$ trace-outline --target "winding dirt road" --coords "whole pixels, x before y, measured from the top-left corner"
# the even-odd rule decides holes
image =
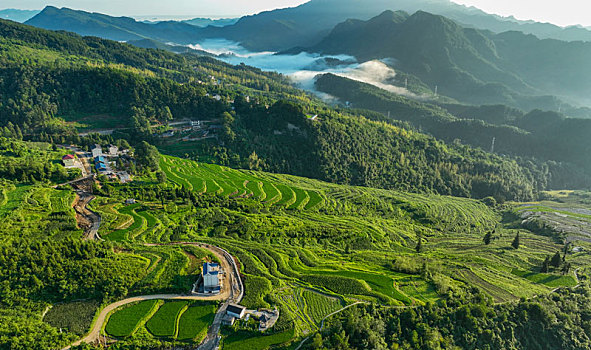
[[[240,278],[238,269],[233,257],[227,252],[221,248],[204,243],[190,242],[185,242],[181,243],[159,244],[144,244],[148,246],[179,245],[188,245],[195,246],[206,249],[213,253],[221,263],[224,272],[223,277],[223,289],[222,293],[210,296],[194,295],[169,294],[149,295],[131,297],[111,304],[101,310],[90,332],[83,338],[61,350],[67,350],[74,346],[84,343],[94,343],[98,341],[104,323],[111,312],[122,306],[132,303],[141,301],[158,299],[167,300],[206,300],[210,301],[221,300],[227,300],[217,312],[213,323],[209,330],[206,338],[200,347],[205,349],[214,348],[219,342],[219,330],[227,305],[231,302],[238,302],[242,299],[244,292],[244,288]]]

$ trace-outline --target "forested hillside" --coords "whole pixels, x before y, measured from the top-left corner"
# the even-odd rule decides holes
[[[69,124],[60,119],[72,120],[89,115],[114,115],[126,129],[119,131],[121,137],[159,142],[153,137],[150,124],[166,124],[171,119],[222,119],[225,126],[219,136],[224,145],[207,144],[197,147],[194,156],[218,154],[217,160],[239,167],[249,166],[247,160],[254,152],[261,158],[257,168],[318,178],[346,184],[364,185],[479,197],[494,195],[500,200],[534,198],[537,192],[547,187],[551,173],[542,166],[527,163],[525,168],[514,161],[459,146],[441,144],[428,137],[395,127],[336,113],[290,85],[284,77],[243,66],[233,67],[211,59],[188,55],[182,56],[155,50],[146,50],[95,38],[82,38],[74,35],[49,32],[3,21],[0,28],[3,35],[2,44],[8,53],[2,59],[2,121],[6,126],[10,122],[26,138],[34,139],[42,134],[71,140],[75,137]],[[306,120],[305,112],[322,113],[317,122]],[[109,121],[97,117],[96,124],[108,129]],[[240,95],[251,94],[254,98],[248,103]],[[33,62],[28,59],[30,50],[37,53]],[[225,97],[219,100],[210,97],[214,92]],[[288,99],[290,103],[280,102],[266,109],[280,99]]]
[[[394,123],[399,120],[408,121],[418,129],[450,143],[458,141],[485,150],[493,149],[495,153],[523,157],[517,161],[523,165],[537,163],[552,174],[544,185],[553,188],[581,188],[591,185],[588,153],[578,151],[588,146],[589,140],[584,137],[591,129],[591,120],[567,118],[558,113],[535,110],[526,114],[518,110],[502,106],[483,106],[479,107],[447,104],[440,106],[434,104],[424,103],[391,93],[371,85],[331,74],[324,74],[317,79],[316,86],[320,91],[333,95],[343,101],[349,101],[359,108],[367,108],[382,114],[376,118]],[[451,112],[461,117],[453,116]]]
[[[327,54],[346,54],[355,56],[360,62],[378,59],[394,60],[393,66],[403,72],[416,76],[433,90],[437,85],[439,94],[470,104],[504,104],[530,111],[535,108],[551,110],[567,109],[567,101],[576,101],[575,106],[589,106],[588,96],[591,89],[587,64],[591,55],[591,43],[581,42],[565,42],[551,39],[541,40],[532,35],[515,32],[496,34],[471,28],[465,28],[448,18],[421,11],[411,15],[401,12],[387,11],[367,21],[349,20],[336,26],[329,35],[316,45],[302,50]],[[588,109],[571,112],[589,114]]]

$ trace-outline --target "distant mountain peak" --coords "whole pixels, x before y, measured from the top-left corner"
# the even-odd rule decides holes
[[[400,23],[404,21],[410,16],[408,13],[404,11],[400,11],[386,10],[379,15],[371,19],[371,21],[377,22],[390,21],[397,22],[395,23]]]

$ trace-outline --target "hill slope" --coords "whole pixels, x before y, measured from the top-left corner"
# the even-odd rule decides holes
[[[124,41],[146,39],[151,39],[167,43],[171,42],[181,44],[194,43],[200,28],[183,22],[168,22],[148,23],[140,22],[128,17],[113,17],[97,13],[92,13],[64,8],[59,9],[53,6],[49,6],[25,23],[26,24],[50,30],[64,30],[74,32],[84,36],[94,36],[119,41]]]
[[[591,59],[591,43],[575,42],[571,43],[554,40],[542,40],[516,32],[510,32],[497,35],[487,32],[462,27],[450,19],[420,11],[409,17],[387,11],[368,21],[349,20],[336,26],[326,38],[306,51],[328,54],[347,54],[355,56],[361,61],[389,58],[396,59],[395,66],[403,71],[414,75],[433,88],[437,85],[441,94],[474,104],[491,104],[502,103],[530,110],[534,108],[558,109],[560,101],[555,98],[533,97],[547,95],[562,96],[583,105],[590,105],[591,101],[588,97],[591,93],[591,71],[588,63]]]

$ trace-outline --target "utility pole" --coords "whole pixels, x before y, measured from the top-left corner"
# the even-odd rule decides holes
[[[406,78],[405,81],[405,89],[408,89],[408,78]]]
[[[489,152],[494,153],[495,145],[496,137],[493,137],[492,141],[491,150],[491,151]]]
[[[438,96],[438,85],[436,85],[435,88],[435,96]]]

